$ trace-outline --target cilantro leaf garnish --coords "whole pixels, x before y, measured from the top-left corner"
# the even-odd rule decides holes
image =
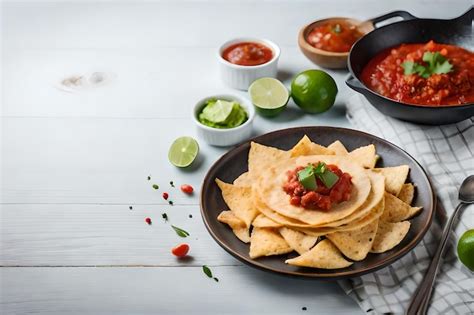
[[[173,225],[170,226],[175,230],[175,231],[177,235],[184,238],[190,235],[188,232]]]
[[[212,272],[208,266],[204,265],[202,267],[204,273],[210,278],[214,277],[212,276]]]
[[[425,63],[424,65],[417,63],[413,61],[406,61],[401,64],[404,70],[404,75],[418,74],[420,76],[426,79],[427,78],[434,74],[444,74],[448,73],[452,70],[453,66],[446,57],[445,57],[438,52],[424,52],[422,59]]]
[[[315,166],[310,164],[305,168],[297,173],[298,179],[301,184],[305,189],[312,190],[316,190],[317,186],[316,178],[319,178],[327,188],[331,188],[338,182],[339,178],[335,173],[329,170],[324,162],[320,162]]]
[[[332,32],[337,34],[341,33],[342,29],[341,31],[341,27],[340,24],[336,24],[336,26],[335,24],[333,28],[332,26]]]

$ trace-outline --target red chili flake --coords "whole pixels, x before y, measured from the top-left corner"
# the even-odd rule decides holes
[[[188,184],[185,184],[181,185],[181,191],[187,194],[192,194],[194,190],[192,186]]]
[[[162,196],[166,201],[168,199],[169,195],[167,192],[164,192],[162,195]]]
[[[145,222],[149,225],[153,224],[152,223],[152,222],[151,218],[147,217],[146,219],[145,217]]]

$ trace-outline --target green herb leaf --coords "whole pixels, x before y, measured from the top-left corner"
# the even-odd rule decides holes
[[[452,71],[453,65],[442,55],[438,52],[424,52],[422,59],[428,65],[422,65],[412,61],[406,61],[401,64],[404,70],[404,75],[408,75],[417,74],[425,79],[429,77],[434,74],[444,74],[448,73]]]
[[[166,223],[168,220],[168,218],[167,213],[162,213],[162,217]]]
[[[156,190],[160,189],[158,188],[160,187],[156,184],[153,184],[152,187]]]
[[[331,188],[336,184],[339,179],[339,178],[336,174],[331,171],[326,169],[326,171],[322,174],[319,175],[319,177],[323,183],[327,188]]]
[[[184,238],[190,235],[188,232],[173,225],[170,226],[175,230],[175,231],[177,235]]]
[[[212,273],[209,267],[205,265],[203,265],[202,268],[204,273],[210,278],[214,277],[212,275]]]
[[[318,175],[323,174],[326,170],[326,164],[323,162],[319,162],[314,171],[316,175]]]
[[[310,163],[307,167],[299,171],[298,170],[297,177],[298,175],[298,180],[305,189],[310,190],[314,190],[317,188],[317,184],[316,179],[314,172],[314,168]]]
[[[337,34],[341,33],[342,30],[340,24],[336,24],[332,29],[332,33],[333,32]]]

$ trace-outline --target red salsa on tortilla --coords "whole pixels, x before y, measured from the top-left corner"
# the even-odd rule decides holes
[[[351,180],[352,178],[350,174],[344,172],[335,165],[319,162],[316,164],[309,164],[307,167],[301,166],[287,172],[287,180],[282,189],[290,196],[290,204],[297,206],[301,206],[307,209],[329,211],[333,205],[346,201],[350,199],[353,185]]]
[[[361,75],[361,79],[368,88],[384,96],[397,101],[410,104],[432,106],[470,104],[474,103],[474,53],[460,47],[452,45],[441,44],[432,41],[422,44],[404,44],[391,48],[376,55],[364,68]]]

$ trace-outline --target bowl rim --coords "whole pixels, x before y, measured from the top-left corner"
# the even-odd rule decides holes
[[[211,236],[217,243],[220,246],[231,255],[247,265],[265,271],[291,277],[320,280],[333,280],[344,279],[359,276],[373,272],[392,264],[406,255],[414,249],[422,240],[431,226],[433,221],[437,204],[437,198],[430,179],[422,165],[411,155],[403,149],[389,141],[366,132],[349,128],[326,126],[303,126],[277,130],[255,137],[230,150],[218,159],[209,169],[201,185],[200,200],[200,213],[205,226]],[[413,161],[419,168],[427,182],[432,206],[430,210],[429,216],[418,233],[415,238],[411,239],[407,245],[399,250],[397,254],[383,259],[370,268],[362,268],[356,271],[338,271],[336,268],[334,273],[305,273],[298,271],[285,271],[265,265],[257,260],[248,259],[234,250],[218,237],[211,228],[206,213],[203,200],[206,183],[211,181],[210,175],[212,170],[220,163],[227,160],[236,152],[244,150],[249,143],[253,141],[259,141],[263,136],[283,134],[286,132],[296,132],[300,130],[315,129],[319,128],[333,130],[358,134],[364,137],[373,138],[389,146],[393,147]]]
[[[307,41],[306,37],[309,32],[313,28],[318,24],[334,20],[343,20],[347,21],[352,24],[360,24],[365,23],[358,19],[347,17],[335,16],[337,17],[332,17],[316,20],[309,23],[303,26],[300,30],[298,37],[298,42],[300,47],[314,54],[323,55],[329,57],[349,57],[350,50],[346,52],[333,52],[317,48],[313,46]],[[365,35],[370,32],[363,32],[362,38]]]
[[[270,40],[264,38],[248,37],[238,37],[233,39],[232,39],[225,42],[220,46],[217,52],[217,57],[220,62],[225,65],[232,68],[239,69],[256,69],[263,68],[267,66],[276,62],[279,58],[281,53],[281,49],[277,44]],[[262,64],[250,66],[246,66],[234,64],[230,62],[223,58],[222,53],[228,46],[241,42],[254,42],[262,44],[266,46],[272,50],[273,54],[272,58],[268,61]]]
[[[194,105],[193,110],[193,120],[198,127],[206,130],[218,133],[222,133],[224,134],[243,129],[252,124],[255,116],[255,110],[252,104],[247,100],[245,98],[230,94],[215,94],[202,98]],[[197,117],[201,109],[206,101],[211,99],[219,99],[237,101],[241,105],[248,115],[248,119],[242,124],[238,126],[232,128],[228,128],[222,129],[210,127],[203,124],[199,121]]]

